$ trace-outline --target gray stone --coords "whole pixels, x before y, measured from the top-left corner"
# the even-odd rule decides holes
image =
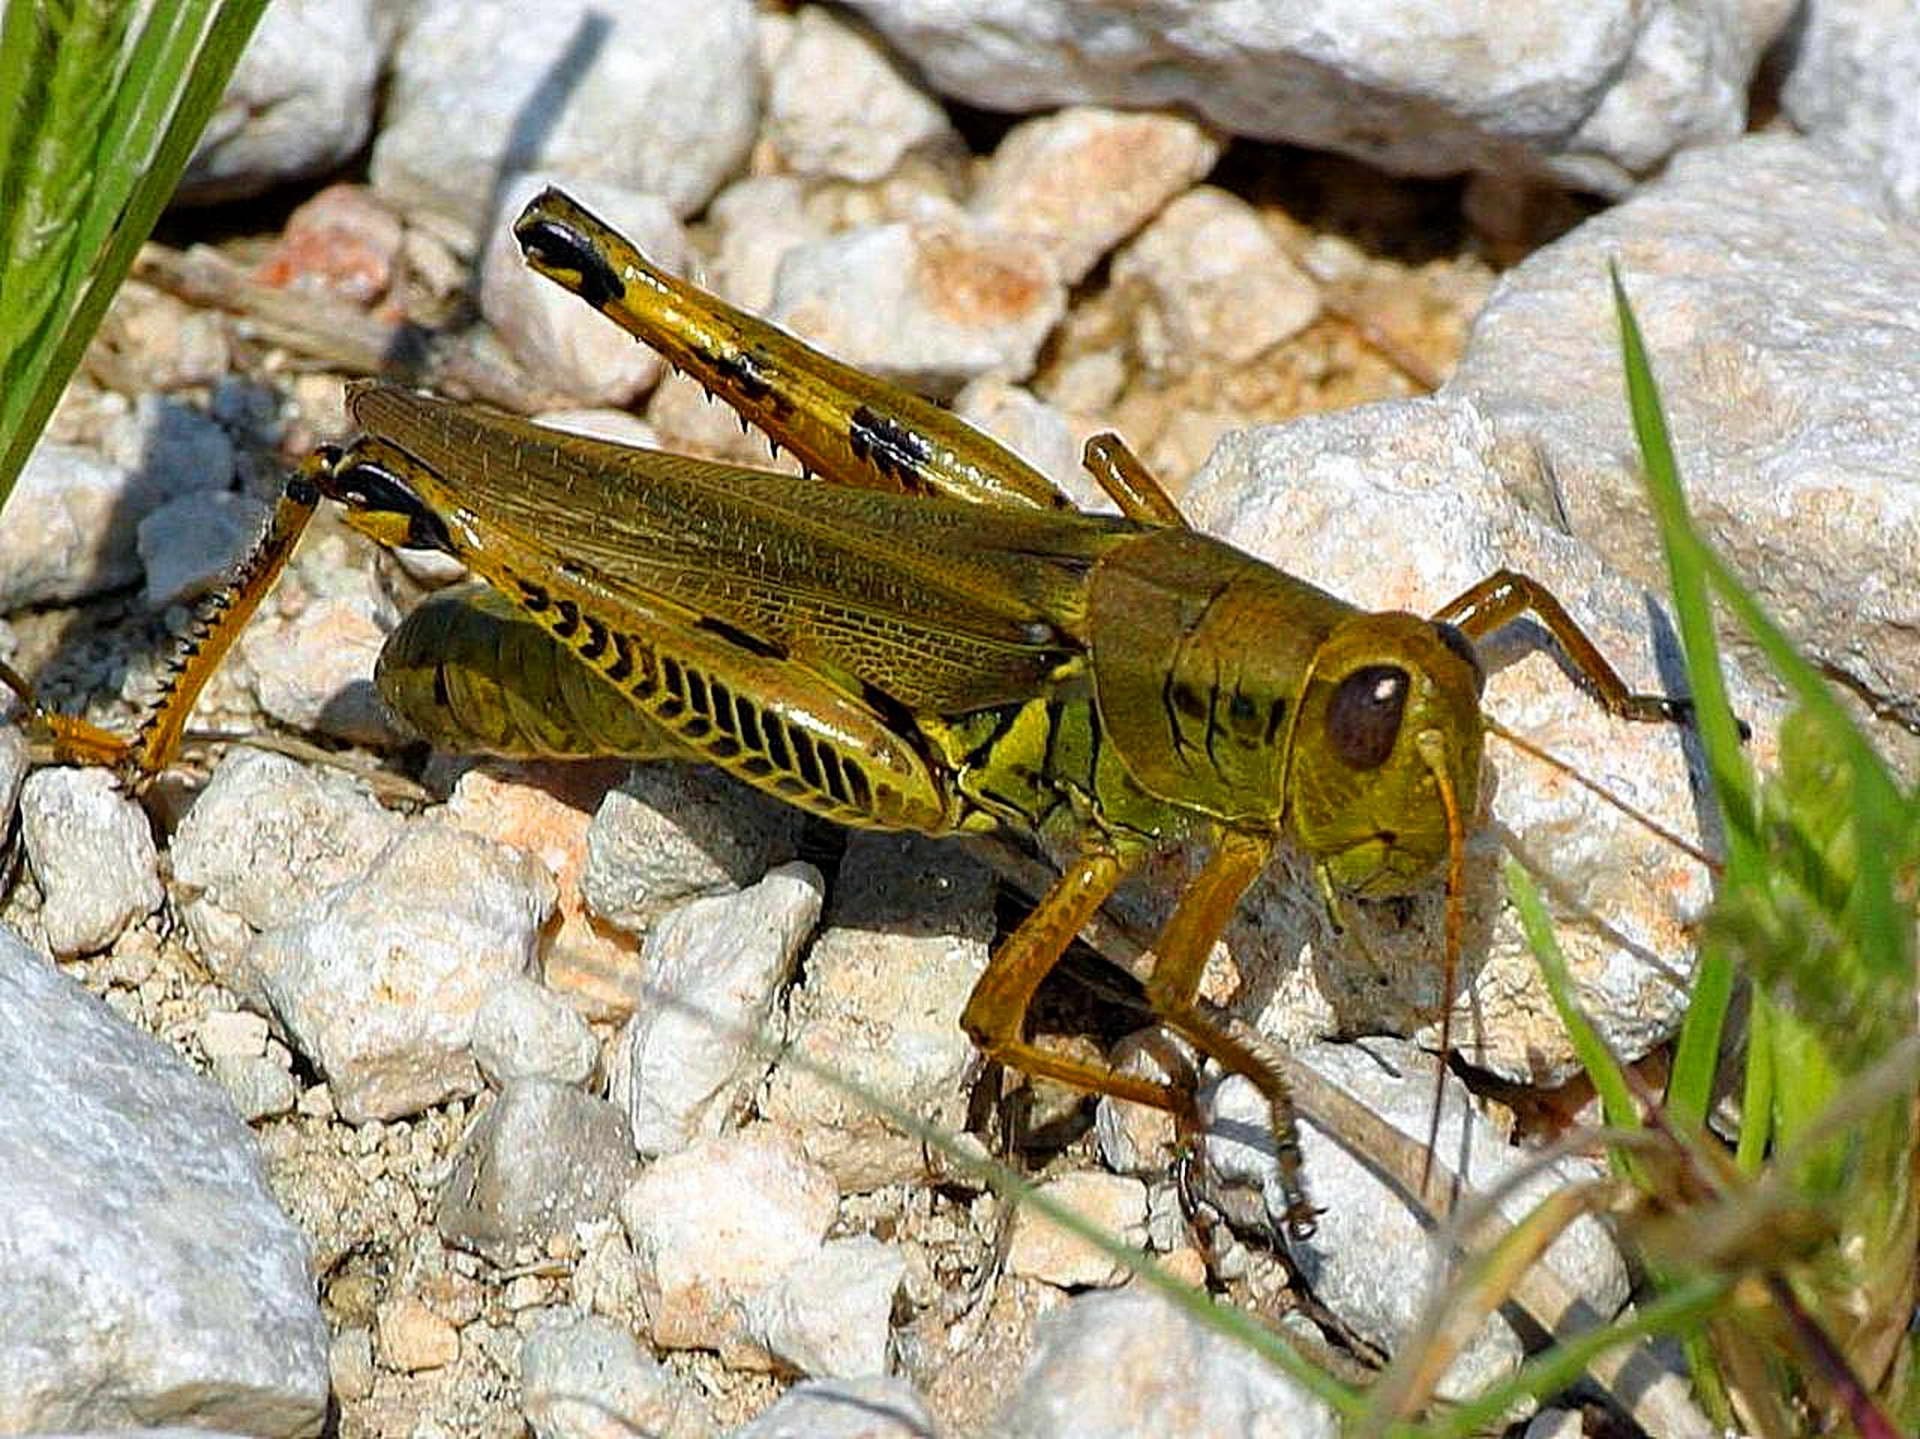
[[[837,1211],[837,1192],[831,1176],[808,1160],[792,1136],[779,1127],[763,1124],[701,1142],[652,1164],[619,1200],[619,1212],[640,1267],[641,1295],[656,1348],[716,1348],[731,1367],[767,1367],[769,1356],[745,1326],[745,1310],[751,1299],[818,1252]]]
[[[1155,1293],[1132,1289],[1082,1296],[1045,1321],[1018,1391],[1002,1411],[992,1431],[1009,1439],[1156,1439],[1175,1432],[1189,1439],[1233,1439],[1252,1434],[1286,1435],[1290,1439],[1332,1439],[1339,1431],[1332,1413],[1284,1374],[1248,1350],[1194,1321]]]
[[[138,490],[129,500],[147,510],[164,498],[200,490],[224,490],[235,472],[233,440],[220,422],[196,407],[165,396],[146,394],[104,428],[100,441],[107,460],[138,475]]]
[[[591,405],[622,406],[633,402],[657,381],[665,364],[660,357],[571,293],[528,267],[508,223],[490,229],[483,252],[479,298],[480,310],[524,367],[555,389]],[[659,196],[600,181],[583,181],[547,172],[514,175],[502,192],[501,213],[510,219],[548,185],[558,185],[629,240],[652,261],[670,273],[683,274],[688,268],[687,240],[673,212]]]
[[[928,1408],[905,1379],[874,1376],[853,1380],[810,1381],[794,1385],[756,1419],[731,1431],[726,1439],[929,1439],[936,1432]]]
[[[940,142],[959,143],[942,107],[906,76],[890,53],[870,35],[820,5],[809,5],[799,10],[790,36],[771,70],[764,132],[789,172],[869,183],[887,175],[908,151]]]
[[[1139,293],[1144,301],[1136,318],[1135,350],[1149,372],[1176,374],[1207,360],[1242,366],[1306,328],[1319,314],[1318,286],[1293,262],[1254,208],[1225,191],[1202,185],[1174,200],[1114,258],[1111,273],[1114,286]]]
[[[529,978],[514,976],[485,998],[476,1015],[471,1049],[481,1072],[492,1086],[503,1089],[518,1079],[543,1079],[579,1087],[590,1077],[598,1055],[598,1045],[585,1019],[561,997]]]
[[[169,1048],[131,1028],[6,931],[0,934],[0,1173],[6,1176],[0,1223],[0,1431],[23,1432],[130,1427],[167,1420],[264,1436],[317,1434],[327,1407],[326,1328],[315,1301],[303,1238],[274,1202],[249,1133],[217,1086],[190,1071]]]
[[[247,556],[265,525],[270,508],[249,496],[225,492],[203,491],[190,493],[165,503],[141,520],[137,533],[137,547],[146,576],[145,595],[149,607],[159,609],[171,604],[191,602],[216,587],[232,567]]]
[[[329,1349],[329,1364],[334,1391],[343,1401],[363,1400],[372,1394],[376,1377],[371,1330],[360,1325],[341,1330],[335,1336]]]
[[[41,916],[49,945],[56,955],[70,956],[107,949],[129,924],[158,908],[164,898],[150,823],[139,805],[120,792],[111,773],[103,769],[43,769],[26,778],[20,794],[21,827],[28,860],[45,900]]]
[[[384,127],[375,144],[371,167],[375,185],[407,211],[425,208],[472,236],[501,221],[494,189],[500,175],[537,168],[661,195],[681,217],[695,213],[745,158],[759,116],[756,41],[750,0],[657,0],[643,7],[609,8],[584,0],[553,0],[533,26],[518,8],[479,0],[429,0],[419,5],[396,56]]]
[[[522,1410],[538,1439],[599,1439],[616,1434],[645,1435],[652,1439],[706,1439],[715,1431],[699,1394],[652,1358],[628,1332],[600,1317],[579,1317],[560,1310],[531,1330],[521,1347],[520,1364]]]
[[[1582,1439],[1585,1427],[1582,1417],[1577,1411],[1562,1409],[1548,1409],[1536,1414],[1528,1423],[1522,1439]]]
[[[968,380],[988,375],[1020,380],[1032,372],[1040,346],[1065,312],[1066,294],[1045,251],[1033,240],[1000,232],[959,215],[866,226],[790,249],[780,264],[770,318],[840,360],[935,398],[949,398]]]
[[[1427,1228],[1392,1187],[1309,1120],[1301,1124],[1302,1156],[1313,1202],[1321,1209],[1318,1232],[1294,1251],[1315,1293],[1356,1333],[1389,1353],[1399,1348],[1423,1316],[1436,1275]],[[1298,1054],[1311,1068],[1420,1145],[1426,1142],[1434,1093],[1434,1058],[1404,1041],[1378,1039],[1351,1045],[1316,1045]],[[1271,1165],[1267,1107],[1250,1083],[1236,1075],[1207,1096],[1208,1160],[1222,1180],[1260,1183],[1274,1224],[1284,1220],[1285,1200]],[[1476,1190],[1496,1188],[1530,1160],[1528,1155],[1507,1145],[1474,1107],[1464,1086],[1449,1075],[1438,1139],[1438,1156]],[[1624,1260],[1599,1221],[1583,1217],[1546,1251],[1545,1260],[1603,1320],[1618,1312],[1630,1290]],[[1509,1373],[1525,1355],[1520,1339],[1497,1314],[1465,1346],[1439,1382],[1438,1395],[1458,1399]],[[1516,1222],[1555,1189],[1604,1176],[1601,1165],[1568,1159],[1527,1178],[1502,1197],[1498,1212]]]
[[[999,0],[986,10],[934,0],[855,0],[855,6],[916,62],[937,89],[989,109],[1020,112],[1085,101],[1131,108],[1186,106],[1231,133],[1339,151],[1398,174],[1439,174],[1527,167],[1582,188],[1620,193],[1682,146],[1738,134],[1745,123],[1745,91],[1757,59],[1790,14],[1786,0],[1706,6],[1681,1],[1489,8],[1475,0],[1331,7],[1235,6],[1204,0],[1167,0],[1146,12],[1130,0]]]
[[[924,1175],[927,1162],[920,1139],[899,1130],[833,1077],[877,1094],[925,1122],[956,1131],[965,1125],[967,1079],[976,1061],[974,1048],[958,1023],[967,995],[985,968],[993,932],[992,878],[982,865],[952,847],[919,837],[861,832],[853,836],[842,861],[826,928],[809,951],[804,982],[789,1002],[787,1055],[776,1065],[761,1109],[764,1116],[795,1126],[809,1155],[833,1173],[843,1190],[862,1191]]]
[[[223,489],[233,474],[233,446],[217,425],[178,403],[148,396],[104,438],[105,454],[47,440],[36,446],[8,499],[8,524],[0,530],[0,610],[79,599],[134,582],[141,574],[136,535],[141,519],[165,501],[194,490]]]
[[[1911,442],[1920,425],[1920,322],[1905,298],[1920,289],[1920,233],[1889,216],[1871,177],[1811,141],[1764,135],[1680,157],[1662,180],[1509,271],[1480,317],[1447,393],[1478,403],[1498,432],[1506,481],[1542,507],[1557,504],[1567,526],[1630,577],[1664,588],[1664,564],[1644,502],[1626,405],[1606,265],[1616,259],[1649,349],[1696,524],[1796,641],[1870,703],[1910,727],[1920,724],[1920,587],[1913,583],[1913,557],[1920,552],[1920,487]]]
[[[607,922],[640,934],[665,910],[688,897],[739,888],[758,879],[772,865],[794,855],[802,814],[708,767],[667,762],[636,766],[628,781],[605,798],[589,830],[581,890],[594,912]]]
[[[283,924],[320,895],[363,874],[405,825],[401,817],[381,808],[361,785],[335,769],[304,767],[289,758],[238,747],[226,755],[174,835],[169,854],[183,909],[203,953],[223,984],[238,993],[263,1001],[264,993],[245,959],[254,934]]]
[[[1681,682],[1670,633],[1647,593],[1609,573],[1587,547],[1526,508],[1501,485],[1498,435],[1478,409],[1454,399],[1389,402],[1226,436],[1183,500],[1194,523],[1288,572],[1371,609],[1431,613],[1488,574],[1507,566],[1542,580],[1635,690],[1659,690]],[[1489,737],[1481,788],[1491,816],[1476,813],[1466,845],[1466,940],[1456,990],[1453,1041],[1476,1065],[1531,1082],[1558,1082],[1577,1067],[1563,1027],[1504,898],[1500,851],[1509,847],[1549,879],[1545,887],[1586,1009],[1619,1052],[1636,1058],[1671,1035],[1687,1003],[1684,976],[1712,885],[1702,865],[1559,773]],[[1348,902],[1345,935],[1335,935],[1300,857],[1289,854],[1255,885],[1227,937],[1267,1034],[1287,1043],[1354,1033],[1413,1033],[1432,1045],[1442,1005],[1444,877],[1438,872],[1407,908]],[[1538,633],[1515,625],[1480,647],[1489,675],[1482,709],[1673,832],[1697,840],[1696,785],[1686,734],[1676,726],[1616,721],[1572,683]],[[1753,757],[1766,764],[1778,710],[1733,673],[1734,705],[1756,726]]]
[[[378,857],[367,874],[323,894],[296,918],[256,940],[247,956],[290,1039],[327,1077],[338,1112],[352,1123],[401,1117],[481,1087],[469,1048],[476,1011],[502,981],[529,971],[543,924],[556,902],[553,880],[538,859],[430,819],[411,824]]]
[[[28,740],[20,728],[13,724],[0,725],[0,833],[10,832],[22,788],[29,771],[32,759]]]
[[[258,194],[288,181],[326,173],[352,157],[368,139],[375,107],[374,89],[386,55],[388,28],[374,0],[280,0],[265,10],[199,142],[181,185],[185,198],[198,202],[231,200]]]
[[[379,653],[399,618],[396,606],[378,579],[366,548],[342,532],[318,534],[303,545],[274,593],[273,602],[243,632],[236,649],[259,705],[276,720],[299,731],[317,731],[361,745],[390,745],[407,737],[393,725],[372,680]]]
[[[1064,281],[1076,285],[1110,249],[1133,234],[1174,197],[1206,176],[1220,155],[1221,143],[1215,135],[1185,116],[1077,106],[1015,126],[994,150],[970,202],[971,213],[999,229],[1040,239]]]
[[[554,1235],[568,1233],[575,1224],[607,1216],[635,1170],[619,1111],[611,1104],[550,1080],[528,1079],[511,1082],[468,1134],[442,1192],[436,1227],[450,1243],[473,1250],[503,1266]]]
[[[809,1377],[850,1379],[882,1374],[887,1370],[891,1311],[908,1263],[901,1249],[866,1235],[830,1241],[792,1267],[747,1302],[747,1324],[754,1337],[782,1362]]]
[[[1920,84],[1920,12],[1906,0],[1814,0],[1799,8],[1798,19],[1787,36],[1780,93],[1781,110],[1805,133],[1876,170],[1890,200],[1910,219],[1920,218],[1920,108],[1913,101]]]
[[[1080,508],[1115,514],[1118,508],[1097,485],[1082,463],[1083,442],[1066,414],[1022,387],[1003,380],[988,378],[969,382],[953,400],[953,412],[1043,473]]]
[[[707,220],[715,235],[714,282],[732,304],[758,313],[772,303],[780,261],[794,245],[821,238],[827,230],[810,212],[806,203],[807,185],[795,176],[747,176],[725,188],[709,206]]]
[[[213,1076],[227,1093],[241,1117],[249,1123],[292,1111],[298,1099],[298,1089],[288,1069],[268,1055],[222,1055],[213,1059]]]
[[[1074,1235],[1032,1206],[1017,1207],[1010,1227],[1005,1263],[1008,1274],[1037,1279],[1062,1288],[1111,1287],[1127,1281],[1133,1271],[1103,1250]],[[1086,1221],[1112,1241],[1139,1252],[1147,1240],[1148,1198],[1146,1187],[1139,1179],[1093,1171],[1063,1173],[1039,1186],[1038,1193]]]
[[[821,911],[824,883],[813,866],[795,861],[771,871],[762,881],[740,892],[691,900],[664,916],[649,933],[641,958],[647,984],[622,1041],[628,1085],[614,1093],[627,1101],[634,1147],[645,1157],[678,1151],[698,1136],[717,1134],[733,1119],[772,1061],[764,1030],[781,987],[788,980]]]

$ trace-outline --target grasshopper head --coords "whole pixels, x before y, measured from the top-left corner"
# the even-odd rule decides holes
[[[1316,651],[1301,697],[1286,783],[1290,827],[1302,849],[1318,863],[1336,890],[1368,897],[1394,896],[1415,890],[1444,859],[1459,863],[1457,852],[1476,806],[1483,734],[1479,702],[1485,679],[1468,641],[1454,627],[1404,613],[1360,613],[1341,622]]]

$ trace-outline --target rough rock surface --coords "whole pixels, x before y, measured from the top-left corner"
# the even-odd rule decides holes
[[[386,118],[372,154],[373,183],[402,206],[435,212],[470,238],[498,214],[494,188],[502,174],[539,168],[658,194],[681,216],[696,211],[744,157],[760,112],[757,73],[752,7],[747,0],[656,0],[642,9],[608,9],[584,0],[557,0],[544,8],[539,26],[528,26],[516,7],[462,0],[432,0],[417,7],[395,58]]]
[[[1568,529],[1649,588],[1664,588],[1664,569],[1643,501],[1622,384],[1606,264],[1616,262],[1644,333],[1696,522],[1779,622],[1818,662],[1840,673],[1875,707],[1920,726],[1920,588],[1912,580],[1920,549],[1920,481],[1912,461],[1912,437],[1920,428],[1920,324],[1906,298],[1920,289],[1920,231],[1891,217],[1869,175],[1808,140],[1762,135],[1680,157],[1663,179],[1510,271],[1483,312],[1447,393],[1474,401],[1495,425],[1507,483],[1543,508],[1558,505]]]
[[[961,8],[939,0],[856,0],[856,5],[944,91],[987,108],[1016,112],[1082,102],[1134,107],[1186,105],[1231,133],[1340,151],[1400,174],[1445,174],[1480,168],[1533,167],[1567,183],[1618,194],[1681,146],[1737,134],[1745,120],[1745,89],[1756,60],[1789,15],[1783,0],[1705,7],[1672,1],[1583,5],[1383,4],[1319,7],[1223,6],[1203,0],[1167,0],[1146,10],[1128,0],[997,0]]]
[[[188,1070],[170,1050],[122,1021],[7,931],[0,931],[0,1164],[8,1199],[0,1208],[0,1270],[8,1300],[0,1306],[0,1428],[12,1433],[124,1427],[173,1420],[267,1436],[318,1434],[327,1403],[327,1336],[307,1271],[307,1245],[268,1192],[254,1143],[218,1086]]]

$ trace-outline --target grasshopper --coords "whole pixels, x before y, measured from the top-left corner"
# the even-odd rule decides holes
[[[706,761],[779,798],[840,823],[941,835],[999,833],[1063,844],[1075,858],[988,964],[961,1021],[986,1055],[1027,1073],[1174,1112],[1190,1136],[1200,1123],[1191,1090],[1040,1048],[1024,1035],[1025,1011],[1043,978],[1129,872],[1170,846],[1204,845],[1209,858],[1157,937],[1146,995],[1157,1022],[1259,1088],[1268,1103],[1292,1235],[1313,1232],[1289,1091],[1259,1044],[1199,1001],[1202,967],[1243,894],[1283,843],[1308,856],[1327,902],[1408,895],[1445,873],[1447,995],[1462,939],[1465,834],[1476,810],[1485,727],[1476,640],[1525,612],[1539,619],[1609,713],[1635,721],[1683,720],[1686,702],[1632,692],[1549,591],[1512,571],[1493,574],[1432,616],[1367,612],[1186,526],[1175,503],[1115,436],[1090,442],[1087,463],[1121,515],[1079,513],[1042,475],[933,404],[851,368],[664,272],[567,196],[550,189],[527,206],[514,228],[529,263],[686,370],[820,478],[793,477],[587,439],[373,381],[348,390],[359,439],[319,451],[294,474],[259,552],[192,637],[163,704],[131,744],[66,721],[70,752],[150,776],[170,759],[192,698],[324,496],[376,542],[452,554],[483,583],[425,603],[389,639],[375,679],[396,714],[440,746],[520,756],[673,755]]]

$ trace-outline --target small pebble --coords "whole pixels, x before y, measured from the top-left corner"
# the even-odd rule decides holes
[[[556,895],[545,866],[519,852],[428,818],[409,823],[360,879],[341,885],[294,921],[261,936],[248,953],[278,1016],[297,1049],[318,1063],[332,1085],[334,1103],[351,1122],[401,1117],[480,1088],[480,1078],[469,1049],[475,1014],[503,980],[526,973]]]
[[[1128,237],[1176,195],[1205,176],[1221,153],[1221,141],[1193,120],[1171,113],[1138,113],[1080,105],[1025,121],[1008,132],[989,160],[969,207],[977,217],[1002,229],[1034,237],[1044,245],[1063,281],[1076,285],[1113,246]]]
[[[763,880],[737,893],[691,900],[664,916],[649,932],[642,955],[649,981],[624,1039],[626,1086],[614,1096],[629,1107],[633,1145],[641,1155],[655,1156],[685,1148],[697,1135],[718,1133],[730,1122],[772,1062],[764,1031],[782,986],[791,975],[822,908],[824,882],[813,866],[797,861],[772,870]]]
[[[629,1333],[601,1317],[582,1317],[557,1309],[527,1335],[519,1356],[522,1410],[538,1439],[611,1439],[642,1434],[652,1439],[706,1439],[715,1431],[699,1394],[650,1356]]]
[[[197,1036],[202,1050],[209,1058],[261,1056],[265,1054],[269,1035],[268,1022],[263,1016],[245,1011],[215,1010],[208,1013],[198,1025]]]
[[[906,1380],[882,1375],[849,1380],[820,1380],[797,1383],[753,1421],[731,1432],[727,1439],[926,1439],[936,1432],[927,1406]]]
[[[942,107],[905,75],[895,56],[867,32],[856,29],[822,6],[808,5],[797,14],[791,36],[771,74],[764,133],[792,173],[866,182],[881,179],[909,150],[943,139],[956,139]]]
[[[655,1162],[623,1194],[618,1209],[641,1267],[643,1291],[654,1344],[663,1348],[715,1348],[730,1365],[765,1368],[766,1351],[742,1327],[742,1306],[798,1264],[816,1254],[837,1210],[838,1192],[830,1175],[807,1159],[794,1139],[778,1126],[759,1124],[737,1133],[704,1140]]]
[[[1152,1291],[1131,1288],[1081,1296],[1047,1319],[1013,1396],[990,1431],[1007,1439],[1158,1439],[1175,1432],[1187,1439],[1235,1439],[1252,1434],[1284,1435],[1289,1439],[1333,1439],[1340,1432],[1331,1412],[1270,1362],[1192,1319]]]
[[[381,1306],[377,1314],[375,1337],[379,1360],[384,1367],[404,1374],[446,1367],[459,1357],[460,1340],[458,1331],[417,1297],[403,1296]]]
[[[1124,1283],[1132,1271],[1108,1253],[1066,1230],[1033,1206],[1021,1205],[1014,1214],[1005,1267],[1010,1274],[1039,1279],[1062,1288],[1108,1287]],[[1060,1176],[1038,1187],[1041,1195],[1080,1216],[1112,1240],[1129,1249],[1143,1249],[1146,1239],[1147,1187],[1135,1178],[1082,1170]]]
[[[227,1055],[215,1057],[213,1061],[213,1075],[227,1092],[243,1119],[250,1122],[291,1112],[299,1098],[298,1089],[291,1075],[272,1059],[263,1055]]]
[[[546,1079],[569,1085],[582,1085],[592,1072],[599,1048],[586,1021],[560,997],[530,978],[514,975],[486,998],[475,1015],[472,1051],[483,1075],[494,1087],[502,1089],[519,1079]]]
[[[906,1257],[899,1248],[865,1235],[829,1242],[790,1268],[772,1285],[749,1300],[747,1308],[749,1330],[774,1356],[804,1375],[820,1378],[856,1378],[886,1372],[892,1308],[906,1271]]]
[[[547,1079],[523,1079],[512,1082],[475,1125],[457,1155],[442,1191],[437,1223],[440,1233],[450,1242],[506,1264],[539,1247],[549,1235],[609,1214],[635,1168],[620,1111],[609,1103]]]
[[[334,1391],[342,1400],[366,1399],[374,1391],[375,1373],[372,1332],[364,1327],[355,1326],[343,1329],[333,1337],[329,1350],[329,1364]]]
[[[69,957],[107,949],[130,923],[158,908],[164,899],[150,822],[137,803],[120,792],[112,774],[104,769],[49,769],[28,776],[20,793],[21,825],[27,856],[44,898],[41,917],[48,943],[56,956]]]
[[[951,398],[967,381],[988,375],[1021,380],[1032,372],[1041,345],[1065,312],[1066,295],[1051,262],[1035,241],[1003,233],[956,215],[940,219],[873,225],[794,247],[782,259],[769,318],[826,351],[873,374],[937,398]]]

